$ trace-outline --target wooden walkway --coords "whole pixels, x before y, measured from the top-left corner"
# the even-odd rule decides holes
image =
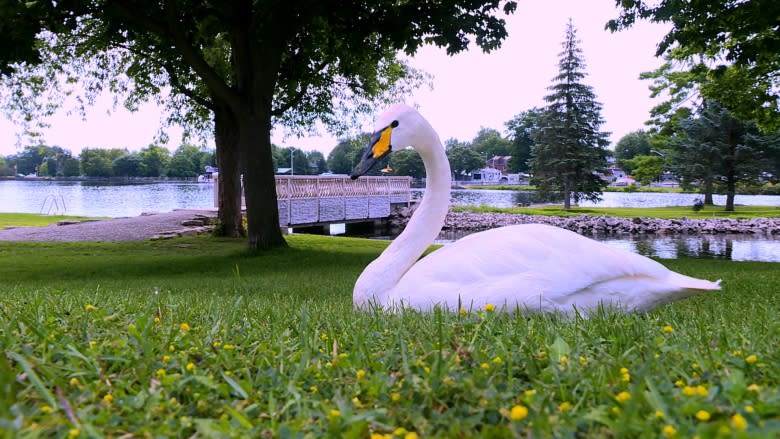
[[[280,222],[280,226],[303,227],[322,225],[334,223],[345,223],[367,221],[387,218],[390,214],[392,204],[409,204],[411,200],[411,177],[382,177],[366,176],[353,180],[346,176],[276,176],[276,189]],[[218,187],[215,183],[215,205],[218,206]]]

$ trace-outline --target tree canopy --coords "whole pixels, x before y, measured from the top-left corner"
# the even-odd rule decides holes
[[[743,120],[755,120],[764,131],[770,132],[780,129],[780,37],[779,31],[780,3],[774,0],[738,0],[690,1],[663,0],[650,2],[645,0],[617,0],[616,4],[621,10],[619,17],[608,22],[606,27],[614,31],[629,27],[641,19],[672,24],[672,29],[659,43],[656,55],[665,57],[666,62],[654,76],[662,77],[675,102],[674,95],[693,89],[702,94],[702,99],[716,100]],[[684,96],[676,101],[687,100]]]
[[[248,222],[247,233],[250,249],[262,249],[286,245],[279,229],[270,134],[274,123],[294,127],[310,127],[318,120],[337,125],[343,116],[372,112],[372,102],[411,73],[397,58],[399,50],[411,55],[425,43],[442,47],[451,55],[467,49],[472,40],[485,51],[496,49],[506,36],[505,21],[495,15],[514,12],[516,2],[462,0],[449,2],[426,0],[410,2],[320,1],[286,2],[141,1],[130,4],[119,0],[106,1],[58,2],[35,12],[25,11],[24,23],[40,30],[61,31],[63,21],[76,27],[84,43],[80,50],[101,54],[112,48],[121,48],[134,54],[128,70],[162,73],[181,94],[213,111],[220,163],[242,163]],[[2,62],[37,60],[30,50],[15,55],[4,47]],[[1,19],[18,18],[13,8],[0,8]],[[229,161],[222,153],[239,157]],[[20,42],[29,42],[24,33]]]

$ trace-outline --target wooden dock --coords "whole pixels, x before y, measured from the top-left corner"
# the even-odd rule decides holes
[[[285,176],[277,175],[276,180],[276,190],[278,203],[280,226],[287,227],[304,227],[321,226],[337,223],[346,223],[367,222],[386,219],[390,214],[393,205],[400,204],[408,205],[411,201],[411,177],[395,176],[390,177],[366,176],[353,180],[346,176]],[[218,208],[218,187],[215,182],[215,204]]]

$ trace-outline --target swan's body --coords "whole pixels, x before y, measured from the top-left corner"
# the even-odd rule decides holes
[[[427,183],[423,199],[403,232],[362,272],[355,285],[352,299],[357,307],[377,305],[389,310],[401,306],[427,311],[439,306],[453,311],[461,307],[477,309],[489,304],[512,311],[573,313],[575,309],[586,314],[602,306],[613,307],[629,311],[643,311],[703,291],[720,289],[719,283],[696,279],[673,272],[649,258],[614,248],[560,228],[533,224],[503,227],[469,235],[418,260],[440,231],[449,207],[451,177],[449,163],[437,134],[416,110],[397,104],[380,117],[372,143],[352,178],[365,172],[380,158],[391,151],[411,146],[420,154],[426,167]]]

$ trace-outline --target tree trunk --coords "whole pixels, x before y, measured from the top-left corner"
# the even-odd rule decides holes
[[[713,183],[711,179],[708,178],[704,180],[702,189],[704,193],[704,205],[709,206],[714,206],[713,195]]]
[[[241,174],[238,144],[238,124],[231,110],[225,105],[217,105],[214,112],[216,152],[219,172],[218,176],[219,182],[219,204],[218,209],[219,227],[216,233],[221,236],[232,237],[240,237],[245,236],[245,231],[242,223],[241,204],[242,191],[241,186]]]
[[[736,178],[732,175],[727,175],[727,190],[726,205],[725,210],[730,212],[734,211],[734,205],[736,189]]]
[[[238,143],[242,165],[244,170],[244,192],[246,205],[248,229],[247,233],[250,250],[265,250],[273,248],[287,246],[280,229],[271,146],[271,118],[269,110],[266,115],[244,114],[238,117],[239,130]]]
[[[564,177],[563,190],[563,206],[564,210],[570,210],[571,208],[571,191],[569,183],[567,177]]]

